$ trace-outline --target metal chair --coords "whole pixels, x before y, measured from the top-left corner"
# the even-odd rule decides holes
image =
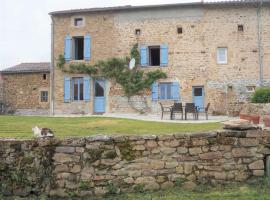
[[[181,118],[183,121],[183,112],[184,114],[183,109],[182,103],[174,103],[173,107],[172,108],[172,112],[171,116],[172,114],[172,119],[175,119],[175,114],[180,113],[181,113]]]
[[[207,121],[208,119],[208,112],[210,105],[210,104],[209,102],[205,108],[204,107],[204,111],[206,118]]]
[[[172,119],[172,106],[165,106],[161,103],[159,101],[159,103],[161,107],[161,113],[162,111],[161,116],[161,121],[163,118],[164,113],[170,113],[170,119]]]
[[[185,108],[185,120],[187,120],[187,115],[188,113],[192,113],[193,115],[193,119],[198,120],[199,114],[198,110],[194,103],[186,103]]]

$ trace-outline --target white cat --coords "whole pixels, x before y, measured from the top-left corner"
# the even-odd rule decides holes
[[[39,138],[50,137],[54,137],[54,134],[52,130],[48,128],[40,128],[37,126],[33,127],[32,129],[34,136],[35,137]]]

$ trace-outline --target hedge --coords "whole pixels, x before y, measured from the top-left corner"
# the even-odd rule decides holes
[[[256,90],[251,99],[252,103],[270,103],[270,88],[260,88],[256,89]]]

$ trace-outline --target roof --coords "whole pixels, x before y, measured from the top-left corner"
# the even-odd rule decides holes
[[[168,4],[154,5],[134,6],[128,5],[124,6],[112,7],[100,7],[96,8],[76,9],[66,10],[50,12],[49,14],[52,15],[71,14],[75,13],[90,12],[113,11],[119,11],[132,10],[149,9],[162,8],[181,7],[195,6],[212,5],[235,5],[239,4],[241,5],[246,4],[250,4],[263,3],[270,4],[270,0],[239,0],[219,1],[205,1],[201,0],[203,1],[184,3]]]
[[[37,63],[22,63],[9,68],[5,69],[1,71],[0,72],[4,74],[11,73],[35,73],[50,72],[50,62],[39,62]]]

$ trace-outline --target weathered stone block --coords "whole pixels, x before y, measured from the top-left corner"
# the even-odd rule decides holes
[[[220,152],[207,152],[209,153],[205,153],[199,154],[200,159],[207,160],[211,160],[218,159],[222,157],[222,153]]]
[[[75,151],[75,147],[71,147],[67,146],[68,147],[56,147],[55,150],[56,153],[74,153]]]
[[[56,162],[60,163],[75,162],[79,162],[80,160],[80,156],[73,155],[69,154],[59,153],[55,153],[53,157],[53,160]]]
[[[188,152],[188,148],[184,147],[179,147],[178,146],[177,151],[179,154],[184,154]]]
[[[258,169],[256,170],[260,169],[264,169],[264,162],[261,160],[257,160],[259,161],[256,161],[248,165],[250,169],[254,170]]]
[[[255,139],[251,138],[239,138],[239,144],[244,147],[250,147],[257,146],[259,143],[259,141]]]
[[[263,170],[253,170],[253,175],[256,176],[260,176],[260,177],[265,175],[265,171]]]
[[[202,153],[202,149],[199,147],[195,147],[193,148],[189,148],[189,151],[190,155],[198,155],[198,154]]]

